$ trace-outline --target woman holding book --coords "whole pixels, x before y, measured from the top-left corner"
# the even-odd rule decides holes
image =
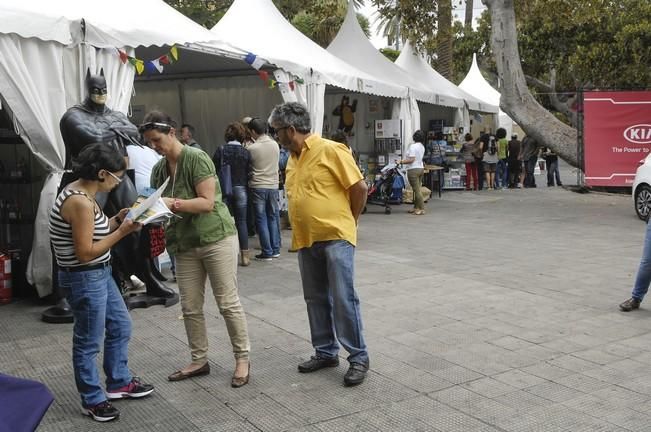
[[[139,229],[140,225],[125,217],[129,209],[122,209],[116,216],[109,218],[105,215],[96,200],[96,194],[109,192],[121,183],[126,167],[125,159],[118,151],[104,144],[89,144],[81,151],[73,163],[73,171],[78,179],[65,187],[58,196],[50,213],[49,226],[51,241],[59,269],[58,274],[59,287],[65,295],[74,316],[73,341],[73,367],[77,388],[81,396],[82,413],[101,423],[119,418],[119,412],[108,400],[144,397],[153,392],[154,387],[131,375],[128,365],[127,351],[132,327],[130,317],[119,290],[112,276],[110,249],[125,236]],[[102,343],[104,347],[103,366],[106,377],[106,393],[101,386],[96,360]]]
[[[169,181],[163,192],[163,201],[180,218],[173,218],[166,230],[167,247],[176,257],[176,271],[186,332],[191,353],[191,363],[167,377],[172,382],[210,373],[208,358],[208,340],[203,309],[206,277],[208,277],[220,312],[225,320],[236,362],[235,369],[231,382],[231,387],[240,387],[248,383],[250,366],[249,361],[250,346],[246,318],[238,296],[237,279],[237,261],[239,248],[234,221],[221,198],[221,193],[213,162],[205,152],[182,144],[176,137],[176,123],[165,113],[153,111],[146,115],[144,122],[139,128],[144,137],[163,158],[152,169],[151,186],[158,189],[169,176]]]

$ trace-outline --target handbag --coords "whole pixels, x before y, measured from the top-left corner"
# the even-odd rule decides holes
[[[221,189],[223,197],[228,197],[233,195],[232,181],[231,174],[231,168],[230,164],[225,164],[224,153],[224,146],[220,146],[220,168],[218,174]]]
[[[151,258],[154,258],[160,255],[165,251],[166,245],[165,230],[163,224],[148,224],[143,227],[140,238],[140,247],[143,254]]]

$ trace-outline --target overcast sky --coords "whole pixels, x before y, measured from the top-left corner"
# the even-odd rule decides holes
[[[376,8],[372,6],[370,0],[365,0],[365,6],[358,10],[369,19],[371,26],[371,42],[378,48],[386,47],[386,39],[380,35],[377,34],[377,25],[375,22],[378,16]],[[463,22],[465,15],[465,0],[453,0],[453,4],[455,8],[453,11],[453,15],[455,19]],[[477,19],[486,8],[481,2],[480,0],[474,0],[474,8],[473,13],[475,20]]]

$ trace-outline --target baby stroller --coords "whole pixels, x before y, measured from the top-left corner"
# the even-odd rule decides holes
[[[379,178],[369,187],[367,200],[367,204],[385,206],[385,214],[391,214],[391,209],[390,205],[398,205],[402,203],[402,191],[405,185],[404,179],[396,164],[389,164],[381,170]],[[365,205],[362,213],[366,213],[367,209]]]

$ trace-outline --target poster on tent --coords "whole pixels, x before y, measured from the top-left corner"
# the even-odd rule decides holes
[[[584,144],[585,182],[587,186],[632,186],[640,160],[644,159],[651,151],[651,91],[616,91],[611,92],[584,92]]]

